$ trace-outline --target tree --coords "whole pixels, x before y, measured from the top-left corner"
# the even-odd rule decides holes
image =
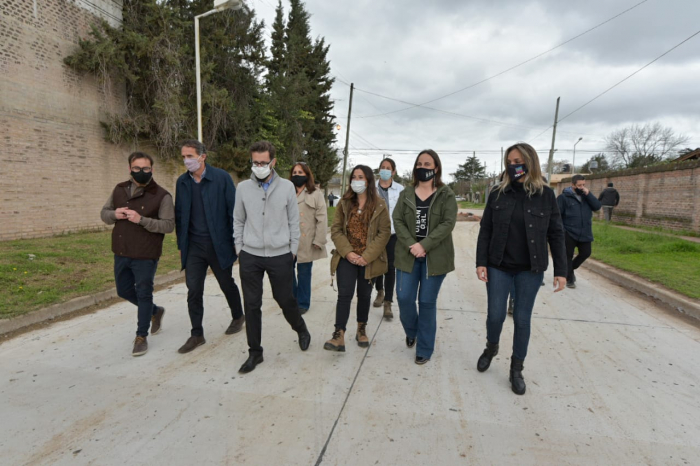
[[[273,104],[273,114],[280,125],[278,134],[280,139],[279,162],[281,166],[290,165],[298,160],[308,163],[316,179],[324,186],[332,178],[340,158],[334,145],[335,141],[333,105],[329,94],[334,80],[330,74],[330,64],[327,57],[329,47],[322,37],[312,42],[308,14],[301,0],[291,0],[288,17],[285,24],[281,0],[278,4],[273,25],[271,56],[268,67],[267,85]]]
[[[110,113],[103,123],[109,140],[115,143],[126,141],[137,143],[143,139],[151,140],[162,157],[179,156],[178,141],[196,135],[195,60],[192,33],[193,17],[211,9],[211,0],[125,0],[123,6],[123,23],[121,29],[112,28],[105,22],[93,26],[89,40],[80,40],[77,50],[63,61],[78,71],[96,73],[106,87],[114,80],[124,82],[126,90],[126,104],[124,109]],[[217,164],[223,168],[243,174],[249,170],[247,148],[251,141],[275,134],[278,124],[271,112],[269,100],[261,83],[266,62],[262,22],[256,21],[253,10],[225,11],[209,17],[202,24],[204,31],[201,35],[203,141]]]
[[[663,127],[659,122],[641,125],[637,124],[614,131],[605,138],[606,150],[613,153],[612,158],[613,164],[618,167],[625,168],[643,167],[661,162],[690,139],[686,135],[676,134],[671,127]]]
[[[569,162],[565,160],[558,159],[552,161],[552,174],[558,174],[563,173],[570,172],[571,166]],[[542,173],[548,173],[548,162],[544,162],[542,165]]]
[[[485,168],[475,154],[470,155],[464,164],[459,165],[457,171],[451,175],[457,181],[473,182],[472,181],[486,176],[486,170]]]
[[[594,161],[597,162],[598,167],[592,170],[599,172],[606,171],[610,170],[610,165],[604,153],[599,153],[589,158],[587,162],[580,167],[580,172],[585,173],[589,173],[592,171],[590,167],[590,163]]]

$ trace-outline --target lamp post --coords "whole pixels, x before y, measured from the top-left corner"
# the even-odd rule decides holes
[[[582,137],[580,137],[574,145],[573,148],[573,155],[572,172],[572,176],[575,172],[575,156],[576,146],[582,139]]]
[[[200,63],[200,44],[199,23],[199,19],[227,9],[232,9],[237,10],[243,8],[243,0],[214,0],[214,9],[200,15],[194,17],[195,37],[196,70],[197,112],[198,140],[203,143],[202,117],[201,110],[202,105],[201,88]]]

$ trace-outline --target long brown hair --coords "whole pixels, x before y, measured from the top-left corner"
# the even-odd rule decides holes
[[[531,145],[524,142],[520,142],[511,146],[505,151],[503,161],[505,169],[502,182],[498,188],[501,193],[513,182],[508,174],[507,168],[508,166],[508,154],[514,150],[518,150],[522,156],[525,165],[527,169],[527,173],[523,179],[523,186],[529,197],[535,194],[542,194],[547,183],[544,180],[541,171],[539,159],[537,152]]]
[[[440,187],[444,185],[441,179],[442,171],[442,167],[440,159],[438,155],[434,150],[430,149],[425,149],[419,153],[415,160],[412,174],[414,187],[418,186],[419,182],[417,175],[417,170],[416,166],[419,159],[421,155],[426,154],[430,155],[433,160],[437,170],[433,182],[435,187]]]
[[[366,182],[366,187],[367,199],[362,213],[361,214],[363,221],[368,221],[373,213],[378,202],[378,197],[375,184],[374,175],[372,169],[365,165],[356,165],[350,172],[348,182],[348,187],[341,200],[350,200],[353,209],[359,206],[358,196],[352,189],[351,185],[352,181],[352,176],[356,170],[361,170],[365,176]],[[344,213],[347,216],[349,212]]]
[[[307,178],[306,187],[308,193],[313,193],[316,188],[314,178],[312,173],[308,165],[304,162],[297,162],[291,167],[289,176],[290,180],[293,175],[293,172],[296,166],[300,166],[302,170]]]

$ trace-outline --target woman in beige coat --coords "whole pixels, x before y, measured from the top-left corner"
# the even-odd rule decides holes
[[[292,167],[290,174],[290,179],[296,187],[300,226],[300,238],[296,262],[296,272],[294,276],[294,295],[297,299],[301,314],[305,313],[310,308],[312,272],[313,261],[327,257],[326,247],[327,237],[327,213],[325,197],[321,191],[316,188],[312,172],[305,162],[297,162]]]

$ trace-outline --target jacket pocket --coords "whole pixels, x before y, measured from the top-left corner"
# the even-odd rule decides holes
[[[510,208],[510,204],[504,201],[495,201],[488,207],[492,209],[492,213],[493,223],[509,223],[511,215]]]

